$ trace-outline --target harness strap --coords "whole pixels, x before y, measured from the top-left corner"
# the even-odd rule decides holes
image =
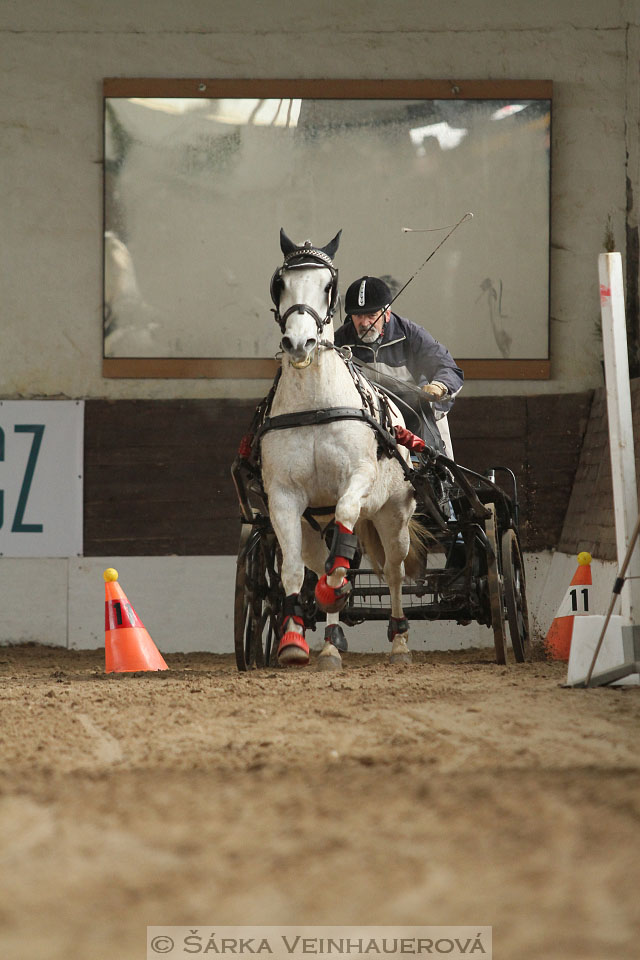
[[[366,380],[362,374],[353,363],[352,357],[342,357],[362,400],[363,406],[375,419],[376,411],[376,406],[373,399],[378,395],[378,392],[373,384]],[[380,415],[379,423],[387,430],[389,425],[384,417]]]
[[[287,309],[284,314],[279,317],[279,323],[284,334],[287,319],[291,315],[296,312],[300,314],[308,313],[315,320],[318,331],[321,333],[323,326],[330,322],[331,316],[329,313],[324,319],[308,304],[296,303]]]
[[[302,515],[309,525],[317,532],[322,533],[323,529],[314,517],[317,516],[334,514],[336,509],[335,506],[313,507],[311,506],[306,508]]]
[[[378,384],[364,375],[361,362],[354,357],[349,346],[338,347],[331,341],[321,341],[321,345],[335,350],[342,358],[362,399],[363,405],[385,430],[391,432],[392,426],[392,420],[388,397]]]
[[[388,456],[395,457],[402,467],[406,479],[410,479],[413,472],[399,452],[394,438],[363,408],[334,407],[280,415],[273,417],[266,417],[263,423],[254,436],[254,445],[258,443],[265,432],[274,429],[287,429],[295,427],[321,424],[351,419],[365,422],[376,432]]]
[[[322,408],[280,415],[266,418],[256,434],[256,439],[267,431],[274,429],[287,429],[293,427],[314,425],[347,419],[368,420],[368,413],[361,408],[341,407],[333,407],[331,408]]]
[[[259,404],[254,413],[248,433],[243,437],[240,445],[239,454],[243,459],[248,460],[252,454],[256,449],[256,439],[259,429],[271,407],[282,372],[282,368],[278,367],[272,386],[267,395]]]

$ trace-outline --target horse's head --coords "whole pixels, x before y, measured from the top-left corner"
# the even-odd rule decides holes
[[[275,306],[274,314],[283,334],[281,345],[293,365],[300,368],[308,365],[325,325],[330,324],[338,304],[338,272],[332,263],[339,244],[341,231],[324,247],[316,247],[308,240],[302,245],[294,244],[281,228],[280,243],[284,258],[283,265],[275,271],[271,281],[271,296]]]

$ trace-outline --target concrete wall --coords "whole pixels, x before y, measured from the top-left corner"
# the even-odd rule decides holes
[[[233,650],[233,605],[236,560],[230,557],[112,557],[109,562],[118,569],[122,588],[159,649],[164,653],[202,651],[230,654]],[[39,560],[0,560],[0,605],[4,613],[0,625],[0,644],[34,642],[77,649],[98,649],[104,646],[104,585],[102,573],[107,563],[101,558]],[[533,639],[543,640],[558,610],[577,567],[576,557],[550,551],[525,554],[528,602]],[[414,621],[411,625],[411,648],[419,650],[494,648],[491,628],[473,623],[465,627],[444,621],[432,623]],[[389,652],[385,622],[369,622],[346,630],[350,649],[356,652]],[[616,564],[594,560],[592,564],[592,612],[606,614],[616,573]],[[313,649],[322,646],[322,625],[307,637]]]
[[[102,122],[100,81],[104,76],[155,77],[547,78],[555,82],[553,135],[551,343],[552,379],[546,383],[470,382],[466,394],[578,391],[600,383],[596,260],[610,215],[618,249],[637,241],[635,197],[638,191],[638,52],[640,48],[640,17],[637,3],[592,0],[457,2],[328,0],[293,7],[283,0],[221,2],[214,0],[111,2],[64,0],[51,4],[27,0],[0,6],[3,231],[2,244],[5,273],[2,302],[3,349],[0,358],[1,396],[164,397],[258,396],[266,385],[252,381],[105,381],[101,376]]]
[[[426,2],[422,0],[323,0],[298,6],[284,0],[187,0],[182,5],[164,0],[61,0],[53,4],[23,0],[0,5],[2,264],[0,396],[5,398],[62,396],[123,398],[258,397],[268,385],[254,381],[103,380],[102,375],[102,122],[101,81],[104,76],[164,77],[537,78],[555,81],[552,157],[551,349],[552,379],[547,382],[477,382],[466,385],[466,395],[578,392],[601,383],[597,260],[610,216],[617,250],[637,252],[640,13],[637,3],[624,0],[517,0]],[[163,650],[190,648],[229,649],[233,558],[129,558],[120,563],[124,588]],[[87,560],[1,561],[4,618],[0,641],[36,640],[82,647],[103,643],[101,567],[119,563],[112,557]],[[546,554],[527,557],[539,634],[545,632],[573,572],[574,557]],[[637,328],[637,262],[633,260],[628,277],[630,315]],[[472,627],[460,637],[441,641],[448,645],[470,645]],[[490,632],[483,628],[482,642],[490,642]]]
[[[163,651],[213,650],[221,653],[233,650],[233,607],[239,528],[237,497],[229,476],[239,436],[247,428],[253,412],[253,401],[221,400],[93,400],[84,401],[84,557],[11,559],[10,544],[0,542],[5,554],[0,560],[0,643],[30,641],[73,647],[102,647],[104,636],[102,570],[116,565],[126,593]],[[575,569],[575,555],[563,558],[549,550],[558,543],[578,461],[590,450],[591,459],[609,455],[602,447],[582,443],[586,423],[601,436],[603,415],[589,417],[593,390],[584,393],[530,397],[461,398],[451,419],[451,431],[458,462],[481,473],[491,466],[510,463],[518,479],[521,536],[527,564],[532,628],[539,639],[545,635]],[[493,645],[492,632],[483,626],[413,623],[411,636],[417,649],[439,649]],[[349,631],[352,650],[387,650],[386,623],[362,625]],[[5,518],[11,517],[23,477],[23,463],[19,462],[12,498],[7,485],[8,455],[0,470],[0,491],[4,488]],[[39,407],[39,402],[16,402],[11,407]],[[60,444],[54,442],[48,471],[55,470],[53,457]],[[592,500],[592,490],[579,500],[585,507]],[[29,506],[27,516],[40,519],[41,514]],[[40,490],[50,487],[36,471]],[[500,480],[510,492],[511,482],[500,473]],[[311,638],[320,641],[320,630]]]

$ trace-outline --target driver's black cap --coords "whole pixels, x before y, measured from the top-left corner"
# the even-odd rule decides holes
[[[389,305],[392,299],[391,290],[381,278],[365,276],[353,282],[348,288],[345,297],[345,311],[346,315],[370,314]]]

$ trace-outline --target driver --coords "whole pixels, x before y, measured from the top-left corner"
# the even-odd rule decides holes
[[[463,385],[464,375],[447,349],[419,325],[392,312],[389,308],[392,298],[390,289],[381,278],[365,276],[353,282],[348,288],[345,297],[346,322],[336,331],[335,342],[337,346],[349,345],[355,357],[364,363],[372,380],[378,380],[378,374],[383,375],[381,385],[385,386],[384,375],[393,377],[408,384],[417,385],[431,400],[437,426],[444,443],[446,456],[453,458],[447,415]],[[430,439],[426,432],[428,428],[421,415],[417,432],[428,443]],[[419,398],[410,398],[414,409],[420,407]],[[390,383],[391,393],[396,392],[396,387]]]

